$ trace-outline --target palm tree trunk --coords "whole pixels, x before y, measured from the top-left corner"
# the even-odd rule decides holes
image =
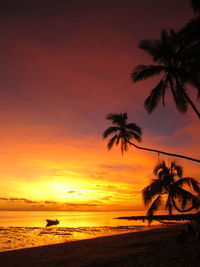
[[[151,149],[143,147],[138,146],[135,144],[126,139],[126,142],[135,147],[138,149],[144,150],[147,151],[155,152],[159,154],[162,154],[170,156],[182,158],[193,161],[198,162],[200,163],[200,160],[198,159],[193,158],[186,156],[177,154],[171,153],[166,152],[154,149]]]
[[[178,211],[182,213],[191,211],[192,210],[196,208],[196,206],[194,205],[191,207],[187,209],[183,210],[182,210],[177,206],[175,201],[173,197],[172,196],[172,201],[175,209]]]

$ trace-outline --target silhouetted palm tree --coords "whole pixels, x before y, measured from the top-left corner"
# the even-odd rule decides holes
[[[197,50],[199,48],[198,44],[200,40],[200,16],[196,16],[196,17],[189,21],[179,32],[179,36],[183,41],[184,39],[186,51],[193,49]],[[199,58],[199,52],[200,51],[195,51],[196,54]],[[196,56],[194,59],[196,60]],[[196,48],[197,46],[197,49]]]
[[[194,13],[200,13],[200,0],[191,0],[191,3]]]
[[[199,54],[200,47],[200,0],[192,0],[191,3],[193,10],[196,15],[193,19],[188,22],[179,32],[178,34],[180,39],[184,41],[184,46],[185,52],[189,50],[190,54],[192,50],[193,55],[190,55],[190,59],[192,56],[192,60],[199,62],[200,55]],[[198,71],[199,69],[199,64],[198,66]]]
[[[117,145],[121,142],[121,147],[122,155],[124,151],[127,151],[128,145],[129,143],[130,145],[130,140],[133,138],[140,142],[141,142],[141,138],[142,132],[141,128],[134,123],[127,123],[127,113],[123,113],[119,114],[110,114],[106,117],[107,119],[113,121],[111,122],[117,126],[112,126],[105,130],[103,134],[104,139],[113,133],[114,135],[109,141],[106,147],[110,150],[114,144]]]
[[[147,111],[150,113],[156,108],[161,99],[164,106],[165,104],[165,94],[167,89],[171,90],[176,106],[179,111],[183,113],[187,111],[188,103],[200,119],[200,113],[192,101],[189,96],[186,88],[186,84],[189,84],[199,89],[200,88],[200,84],[199,67],[200,65],[198,61],[193,61],[189,56],[189,51],[184,49],[185,45],[183,39],[174,30],[168,31],[162,30],[160,39],[144,40],[140,42],[139,47],[147,52],[153,59],[156,64],[150,65],[139,65],[135,67],[131,76],[132,80],[135,82],[157,75],[162,76],[160,80],[156,86],[152,89],[150,95],[145,101],[144,105]],[[191,52],[194,53],[194,50]]]
[[[113,135],[111,139],[109,141],[107,147],[109,151],[114,145],[119,145],[117,144],[121,143],[121,149],[122,153],[127,150],[128,146],[131,145],[138,149],[154,152],[161,154],[182,158],[198,162],[200,163],[200,160],[193,158],[177,154],[165,152],[159,150],[146,148],[145,147],[141,147],[132,142],[132,139],[135,139],[140,142],[141,140],[142,131],[140,127],[134,123],[128,123],[127,120],[128,118],[127,113],[122,113],[118,114],[111,114],[107,115],[106,119],[111,120],[113,125],[107,129],[103,132],[103,140],[111,135]]]
[[[151,204],[147,212],[147,216],[153,216],[154,212],[161,206],[163,196],[167,194],[167,201],[166,199],[165,209],[168,210],[170,216],[172,213],[172,209],[174,208],[180,212],[187,212],[193,209],[198,209],[200,206],[200,189],[199,184],[194,178],[188,177],[183,178],[183,168],[172,161],[168,168],[163,160],[162,162],[157,165],[154,169],[153,173],[158,178],[153,179],[151,183],[146,187],[142,191],[142,195],[145,206]],[[188,191],[183,188],[184,185],[186,185],[192,189],[196,195]],[[185,207],[190,203],[192,205],[188,208]]]
[[[193,75],[193,82],[191,79],[191,84],[198,89],[198,99],[200,96],[200,0],[191,0],[191,4],[196,15],[193,19],[188,22],[178,33],[177,35],[179,39],[182,44],[182,54],[185,56],[181,59],[183,60],[184,58],[184,61],[189,68],[188,68],[190,71],[188,76],[192,77]]]

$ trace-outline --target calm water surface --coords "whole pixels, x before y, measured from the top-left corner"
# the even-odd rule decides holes
[[[12,250],[30,247],[77,240],[96,237],[144,230],[149,229],[147,222],[138,221],[118,220],[113,218],[124,216],[145,215],[144,211],[138,212],[123,211],[113,212],[80,212],[40,211],[0,211],[0,251]],[[46,219],[58,219],[61,223],[56,226],[46,227]],[[159,222],[154,222],[150,228],[160,227]]]

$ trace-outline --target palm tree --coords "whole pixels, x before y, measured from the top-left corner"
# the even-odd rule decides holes
[[[142,131],[140,127],[134,123],[128,123],[127,120],[128,118],[127,113],[121,113],[119,114],[111,114],[107,115],[106,119],[111,120],[113,125],[105,130],[103,133],[103,139],[105,139],[111,135],[113,135],[113,136],[109,141],[107,145],[108,150],[109,150],[115,145],[119,145],[117,144],[121,143],[121,149],[122,153],[127,150],[130,145],[135,147],[135,148],[147,151],[155,152],[161,154],[177,157],[183,158],[188,160],[195,161],[200,163],[200,160],[193,158],[177,154],[165,152],[159,150],[146,148],[145,147],[141,147],[132,142],[132,139],[136,139],[137,141],[141,142]]]
[[[178,34],[180,39],[184,41],[184,47],[185,51],[193,51],[194,53],[192,56],[192,60],[199,62],[199,58],[200,42],[200,0],[191,0],[191,3],[194,13],[197,15],[191,20],[180,30]],[[191,54],[190,57],[191,59]],[[198,69],[199,71],[199,66]]]
[[[198,89],[198,95],[200,92],[200,72],[199,74],[200,64],[198,60],[192,60],[196,57],[191,57],[191,53],[194,53],[194,49],[192,51],[185,48],[185,44],[182,38],[173,30],[169,31],[162,30],[160,39],[144,40],[140,42],[139,47],[147,52],[153,59],[156,64],[146,65],[139,65],[135,67],[131,75],[132,81],[135,82],[157,75],[161,76],[161,78],[157,85],[152,89],[150,95],[145,101],[144,106],[150,114],[157,106],[161,99],[164,106],[165,104],[165,94],[167,89],[171,90],[178,111],[183,113],[186,112],[189,104],[200,119],[200,113],[195,105],[190,98],[187,91],[186,84],[189,84]],[[195,53],[199,55],[198,49]]]
[[[191,5],[193,9],[194,13],[200,13],[200,0],[191,0]]]
[[[128,119],[127,113],[123,113],[119,114],[111,114],[107,115],[107,119],[113,121],[111,122],[117,126],[112,126],[105,130],[103,134],[103,139],[107,138],[110,135],[114,133],[114,135],[109,141],[107,145],[108,151],[112,148],[114,144],[118,145],[121,141],[121,152],[127,151],[129,143],[132,138],[136,139],[139,142],[141,142],[141,138],[142,132],[141,128],[134,123],[127,123],[127,119]]]
[[[163,196],[167,195],[167,201],[166,199],[165,209],[168,210],[169,215],[173,214],[172,213],[172,209],[174,208],[180,212],[187,212],[193,209],[198,209],[200,206],[200,187],[198,182],[194,178],[188,177],[183,178],[183,168],[172,161],[168,168],[163,160],[154,168],[153,172],[156,178],[152,180],[150,184],[142,190],[142,195],[145,206],[151,204],[147,212],[147,216],[153,216],[154,213],[159,207],[162,203]],[[186,185],[192,189],[195,194],[188,191],[183,188],[184,185]],[[192,204],[189,208],[185,208],[188,204]]]

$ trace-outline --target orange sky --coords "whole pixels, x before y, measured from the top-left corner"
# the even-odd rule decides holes
[[[200,131],[199,122],[194,113],[189,109],[187,114],[183,115],[178,113],[169,97],[165,108],[160,107],[149,116],[143,108],[143,102],[154,84],[152,80],[135,84],[130,83],[130,74],[133,67],[138,64],[151,63],[151,59],[136,47],[141,39],[158,37],[161,29],[180,28],[193,16],[188,0],[169,1],[149,0],[113,0],[39,1],[27,1],[28,3],[18,0],[3,4],[0,13],[0,28],[1,34],[0,51],[1,55],[0,104],[0,145],[1,149],[0,160],[0,209],[92,210],[102,210],[143,209],[140,193],[152,177],[152,170],[159,159],[157,155],[132,149],[122,157],[119,149],[115,148],[111,151],[106,151],[106,143],[101,140],[102,133],[109,124],[104,117],[109,113],[128,112],[130,120],[143,128],[143,143],[144,147],[150,147],[198,158],[200,147]],[[199,179],[200,164],[178,159],[179,163],[184,166],[185,175]]]

